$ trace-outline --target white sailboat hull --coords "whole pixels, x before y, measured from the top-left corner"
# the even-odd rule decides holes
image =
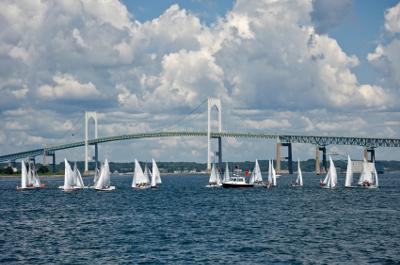
[[[108,186],[110,187],[98,188],[94,188],[94,190],[99,191],[114,191],[115,190],[115,186]]]

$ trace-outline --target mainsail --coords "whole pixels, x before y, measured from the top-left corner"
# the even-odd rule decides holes
[[[159,184],[163,183],[161,181],[160,172],[156,163],[154,159],[152,159],[152,167],[151,182],[151,186],[154,187],[158,184]]]
[[[273,161],[271,161],[272,175],[272,186],[276,186],[276,178],[277,180],[276,172],[274,168]]]
[[[300,162],[299,159],[297,164],[298,164],[297,174],[297,178],[295,182],[295,184],[299,186],[303,186],[303,182],[302,173],[300,165]]]
[[[345,187],[351,187],[353,181],[353,177],[352,162],[349,155],[348,154],[348,158],[346,172],[345,183]]]
[[[27,188],[28,186],[28,176],[26,166],[24,161],[22,159],[21,164],[21,188]]]
[[[65,165],[64,182],[63,190],[69,190],[73,188],[74,186],[74,181],[73,172],[66,158],[65,159],[64,161]]]
[[[100,176],[95,186],[95,189],[102,189],[109,188],[110,186],[110,171],[108,161],[106,158],[105,161],[102,167],[101,166]]]
[[[335,188],[337,185],[337,172],[331,157],[329,157],[330,161],[330,165],[328,171],[328,172],[323,182],[323,186],[329,188]]]
[[[135,166],[133,179],[132,183],[132,187],[145,186],[147,186],[149,182],[148,177],[148,175],[146,176],[144,172],[143,172],[139,163],[135,158]],[[145,170],[146,172],[147,168],[147,166]],[[148,174],[148,172],[146,173]]]
[[[363,163],[363,167],[358,183],[358,185],[363,185],[363,183],[367,183],[372,184],[373,180],[373,178],[372,173],[367,160],[364,157]]]
[[[74,167],[73,174],[74,172],[74,177],[75,187],[80,188],[84,188],[84,185],[82,177],[80,172],[78,168],[77,169],[77,165],[75,161]]]
[[[271,184],[272,184],[273,181],[272,176],[272,164],[270,159],[269,161],[268,176],[268,183]]]
[[[223,178],[223,182],[226,182],[230,180],[230,176],[228,163],[226,161],[226,167]]]

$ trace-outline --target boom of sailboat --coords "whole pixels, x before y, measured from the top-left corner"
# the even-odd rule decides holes
[[[278,186],[277,181],[277,176],[273,160],[268,160],[268,174],[266,180],[264,181],[258,160],[255,160],[254,168],[250,175],[244,174],[237,165],[234,170],[230,172],[228,163],[226,163],[222,179],[220,170],[213,162],[208,184],[205,187],[212,188],[216,188],[220,187],[227,188],[259,187],[270,188]],[[90,188],[97,191],[114,191],[116,187],[111,185],[111,174],[109,164],[107,158],[101,165],[99,170],[96,166],[92,186],[85,186],[80,172],[75,162],[73,169],[67,159],[65,159],[64,182],[59,188],[64,191],[69,192],[81,189]],[[143,170],[138,160],[134,159],[134,170],[131,187],[134,189],[146,189],[150,188],[155,189],[162,183],[160,173],[156,161],[152,158],[151,168],[151,172],[146,162]],[[370,163],[364,159],[363,166],[357,185],[353,185],[353,172],[352,161],[348,155],[344,188],[353,188],[359,187],[371,189],[379,187],[379,181],[377,171],[374,162]],[[21,162],[21,185],[17,186],[17,190],[27,190],[43,188],[45,187],[41,182],[34,165],[28,162],[28,170],[24,161]],[[329,157],[329,168],[324,178],[320,180],[320,184],[321,188],[332,189],[338,188],[338,177],[336,168],[331,157]],[[290,187],[303,187],[303,177],[300,162],[298,159],[297,164],[297,174],[296,178],[290,185]]]

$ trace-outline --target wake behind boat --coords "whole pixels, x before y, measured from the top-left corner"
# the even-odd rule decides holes
[[[236,168],[233,173],[232,175],[233,176],[228,178],[222,182],[222,187],[225,188],[245,188],[254,187],[254,184],[252,183],[247,183],[245,177],[243,176],[241,176],[241,170],[238,168]],[[229,170],[227,166],[228,173],[227,173],[229,177]]]

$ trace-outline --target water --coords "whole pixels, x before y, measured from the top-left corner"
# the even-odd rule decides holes
[[[131,177],[113,176],[111,181],[118,189],[114,192],[96,192],[92,190],[65,193],[55,188],[63,183],[61,178],[47,178],[48,190],[17,192],[15,188],[19,179],[0,179],[0,263],[13,264],[127,264],[132,263],[147,264],[355,264],[377,263],[382,264],[400,263],[400,177],[396,174],[387,174],[380,176],[381,188],[377,190],[349,189],[328,190],[318,188],[319,176],[304,174],[305,187],[296,189],[287,187],[292,177],[284,176],[278,179],[279,187],[272,189],[257,188],[249,189],[213,189],[205,188],[208,178],[204,176],[164,176],[162,187],[156,190],[131,190]],[[91,180],[84,178],[86,184]]]

